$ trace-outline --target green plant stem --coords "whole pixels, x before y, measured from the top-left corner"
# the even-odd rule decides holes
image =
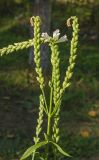
[[[51,117],[52,107],[52,101],[53,89],[51,85],[50,99],[50,104],[48,114],[48,118],[47,131],[48,140],[49,140],[51,132],[51,119],[52,115]],[[47,147],[46,156],[46,160],[50,159],[49,158],[49,153],[48,155],[49,151],[49,144]]]
[[[47,131],[47,135],[50,136],[50,132],[51,126],[50,128],[51,122],[51,118],[52,106],[52,96],[53,88],[51,87],[50,100],[50,105],[48,115],[48,122]]]
[[[43,99],[44,97],[45,106],[44,110],[48,116],[48,108],[47,103],[45,97],[44,89],[42,89]]]
[[[34,160],[35,156],[35,151],[32,156],[32,160]]]

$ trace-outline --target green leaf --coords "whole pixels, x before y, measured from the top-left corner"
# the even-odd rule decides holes
[[[26,159],[28,157],[35,151],[39,148],[47,144],[48,142],[49,141],[45,141],[41,142],[28,148],[21,158],[20,160]]]
[[[63,151],[61,147],[57,144],[55,142],[49,141],[49,142],[53,144],[62,155],[69,157],[71,157],[67,152]]]

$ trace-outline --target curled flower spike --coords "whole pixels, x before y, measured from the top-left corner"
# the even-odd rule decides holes
[[[49,33],[42,33],[41,37],[44,38],[45,42],[50,42],[51,39],[55,40],[57,44],[58,43],[64,42],[68,40],[66,35],[63,36],[59,38],[60,34],[60,33],[59,29],[55,30],[53,33],[53,37],[51,37],[47,34]]]

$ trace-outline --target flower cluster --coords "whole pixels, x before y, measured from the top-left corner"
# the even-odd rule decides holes
[[[66,35],[63,36],[59,38],[60,34],[60,33],[59,29],[55,30],[53,33],[53,37],[49,36],[48,33],[42,33],[41,37],[44,38],[45,42],[52,42],[50,41],[54,40],[54,42],[59,43],[64,42],[68,40]]]

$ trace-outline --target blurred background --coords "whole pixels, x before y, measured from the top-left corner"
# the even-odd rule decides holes
[[[42,32],[46,32],[46,31],[52,35],[52,33],[55,29],[59,28],[62,35],[67,34],[68,38],[68,42],[64,43],[59,46],[61,52],[60,56],[61,60],[60,69],[61,67],[61,78],[63,78],[65,74],[66,67],[68,66],[68,61],[70,48],[70,44],[72,29],[66,27],[66,20],[70,17],[76,15],[79,19],[80,28],[79,37],[79,42],[77,62],[75,69],[71,87],[65,92],[63,99],[62,107],[60,124],[61,136],[60,143],[65,149],[69,153],[73,156],[73,160],[99,160],[99,0],[30,0],[0,0],[0,48],[4,47],[15,42],[23,41],[33,37],[33,30],[30,26],[30,17],[34,15],[40,15],[42,20]],[[31,49],[21,51],[0,57],[0,160],[18,160],[20,156],[26,148],[32,144],[32,138],[35,134],[35,129],[36,121],[38,110],[39,103],[38,102],[39,88],[35,78],[36,74],[34,70],[33,57],[33,48],[29,48]],[[49,54],[47,46],[42,46],[42,66],[44,70],[46,82],[47,83],[50,76],[50,65],[48,62],[49,58]],[[48,95],[47,86],[46,88],[46,95]],[[47,54],[45,51],[46,48]],[[63,160],[67,160],[66,158]]]

